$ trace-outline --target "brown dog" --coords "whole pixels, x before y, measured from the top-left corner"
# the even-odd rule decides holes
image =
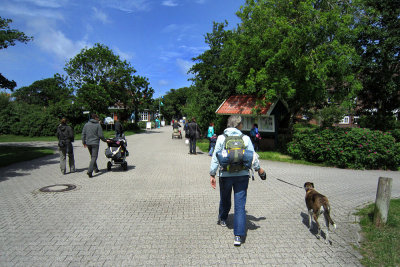
[[[314,188],[314,184],[311,182],[307,182],[303,185],[306,192],[305,200],[308,211],[309,219],[309,227],[311,230],[311,223],[313,218],[318,228],[318,232],[316,237],[319,239],[320,237],[321,228],[318,222],[319,215],[323,214],[325,219],[326,227],[327,225],[326,238],[327,243],[329,239],[329,232],[330,230],[329,225],[331,224],[336,230],[336,225],[333,221],[330,216],[330,207],[329,202],[327,197],[317,192]]]

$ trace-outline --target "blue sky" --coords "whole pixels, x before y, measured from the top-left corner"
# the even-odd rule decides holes
[[[192,58],[197,56],[208,48],[204,41],[205,34],[211,32],[213,21],[220,22],[227,20],[230,28],[234,28],[240,21],[235,14],[246,0],[0,0],[0,17],[12,19],[11,28],[20,30],[29,36],[33,36],[34,40],[27,44],[17,43],[17,45],[0,50],[0,71],[6,78],[17,81],[17,88],[30,85],[35,81],[52,77],[56,73],[65,74],[64,69],[66,62],[80,52],[82,48],[90,48],[96,43],[101,43],[107,46],[122,58],[126,60],[137,70],[137,74],[149,78],[150,84],[155,91],[154,98],[161,96],[171,89],[176,89],[190,85],[188,70],[193,64]]]

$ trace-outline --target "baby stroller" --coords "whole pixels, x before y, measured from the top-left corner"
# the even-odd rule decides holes
[[[127,170],[127,165],[126,158],[129,154],[129,153],[126,148],[127,144],[126,139],[123,137],[116,137],[107,142],[108,146],[105,150],[105,156],[111,160],[107,163],[107,170],[110,171],[112,166],[113,165],[117,165],[117,164],[122,166],[123,170]]]
[[[174,130],[173,128],[172,139],[176,138],[181,139],[182,139],[182,135],[181,131],[177,128],[175,128]]]

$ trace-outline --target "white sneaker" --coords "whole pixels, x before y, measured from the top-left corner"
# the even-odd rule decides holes
[[[239,236],[235,236],[234,239],[234,246],[241,246],[241,237]]]

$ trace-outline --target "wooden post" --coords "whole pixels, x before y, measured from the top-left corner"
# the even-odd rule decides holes
[[[374,223],[377,227],[382,226],[386,224],[387,220],[390,202],[392,185],[392,178],[380,177],[378,183],[375,206],[374,215]]]

